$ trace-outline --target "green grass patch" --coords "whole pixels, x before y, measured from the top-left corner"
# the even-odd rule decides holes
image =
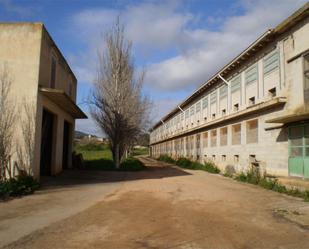
[[[147,155],[149,154],[149,149],[147,148],[134,148],[131,153],[132,156]]]
[[[113,170],[114,168],[114,164],[112,160],[112,153],[108,146],[104,144],[96,144],[90,143],[92,144],[78,145],[75,148],[75,152],[78,154],[82,154],[86,168],[90,169],[99,170]]]
[[[31,176],[19,176],[16,178],[14,178],[0,181],[0,199],[6,199],[10,197],[15,197],[32,194],[33,192],[39,188],[39,183]]]
[[[178,166],[182,168],[190,169],[195,170],[201,170],[216,174],[220,173],[220,171],[218,167],[216,167],[216,165],[211,162],[205,162],[204,164],[194,161],[192,161],[188,159],[183,157],[178,159],[179,160],[175,160],[167,155],[162,155],[157,159],[160,161],[164,161],[164,162],[176,164]]]
[[[128,158],[120,165],[120,169],[116,169],[114,163],[112,159],[112,153],[108,146],[107,145],[103,145],[97,146],[86,144],[88,145],[79,145],[75,147],[75,152],[77,153],[81,153],[83,157],[85,165],[87,169],[97,170],[114,171],[112,170],[129,171],[136,171],[141,170],[145,168],[143,164],[136,159],[134,158]]]
[[[276,178],[263,176],[260,175],[259,172],[251,170],[247,174],[245,173],[241,173],[233,178],[235,179],[235,180],[252,184],[257,185],[266,189],[274,191],[296,197],[303,198],[305,202],[306,201],[309,202],[309,191],[301,191],[298,189],[290,189],[285,187],[284,185],[280,184]]]

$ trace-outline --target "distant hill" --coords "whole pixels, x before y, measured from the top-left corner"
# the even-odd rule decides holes
[[[89,137],[87,136],[91,135],[91,137],[97,137],[97,136],[90,134],[80,131],[75,131],[75,138],[80,139],[86,136]]]

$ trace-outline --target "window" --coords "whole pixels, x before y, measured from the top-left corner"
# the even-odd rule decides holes
[[[237,103],[238,104],[234,104],[233,110],[236,111],[240,110],[239,109],[239,104]]]
[[[232,145],[237,145],[241,144],[241,124],[235,124],[237,125],[233,125],[232,128]]]
[[[217,130],[212,130],[211,133],[211,147],[216,147],[217,143]]]
[[[187,137],[185,139],[186,149],[187,155],[189,150],[190,150],[189,139],[188,137]]]
[[[189,110],[188,108],[185,112],[185,118],[187,119],[189,116]]]
[[[253,121],[248,121],[247,124],[247,132],[246,130],[247,142],[248,144],[253,143],[257,143],[258,141],[258,120],[251,120]]]
[[[270,97],[276,97],[276,87],[273,88],[268,91]]]
[[[211,104],[212,104],[216,103],[217,99],[217,94],[215,90],[212,94],[211,92],[210,99],[210,100]]]
[[[255,97],[251,97],[250,99],[249,97],[249,105],[254,105],[255,103]]]
[[[190,141],[190,146],[191,154],[193,152],[194,148],[194,136],[191,136]]]
[[[190,116],[193,116],[195,111],[195,106],[194,105],[190,107]]]
[[[202,101],[202,108],[205,109],[208,107],[208,96],[206,97],[204,97]]]
[[[199,113],[201,109],[201,102],[200,101],[196,103],[196,113]]]
[[[203,135],[203,147],[206,148],[208,147],[208,132],[205,132]]]
[[[245,75],[245,81],[247,85],[248,85],[256,81],[258,77],[258,69],[257,64],[254,65],[250,67],[250,68],[246,70]]]
[[[267,74],[278,68],[279,68],[279,52],[277,51],[275,51],[264,58],[263,62],[263,66],[264,74]]]
[[[196,137],[196,149],[199,149],[200,147],[200,134],[197,134]]]
[[[225,85],[221,87],[219,91],[220,99],[222,99],[226,97],[227,97],[228,92],[228,88],[227,85]]]
[[[55,88],[56,80],[56,69],[57,63],[55,58],[53,57],[52,56],[51,63],[51,71],[50,82],[50,86],[51,88]]]
[[[234,155],[234,162],[237,163],[239,162],[239,155]]]
[[[221,128],[220,131],[220,145],[222,146],[226,146],[227,144],[227,134],[228,130],[227,132],[227,127],[223,127],[225,128]]]
[[[232,78],[231,85],[231,92],[233,93],[241,89],[241,77],[240,75],[238,76],[233,79]]]

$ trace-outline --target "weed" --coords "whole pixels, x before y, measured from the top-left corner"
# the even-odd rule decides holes
[[[14,197],[32,194],[33,192],[39,188],[39,184],[32,176],[26,175],[21,175],[16,178],[8,179],[9,180],[4,180],[0,182],[0,199],[5,199],[12,196]]]
[[[190,169],[195,170],[202,170],[206,171],[210,173],[214,173],[215,174],[220,173],[220,171],[213,162],[205,162],[204,164],[194,161],[192,161],[184,157],[180,158],[176,161],[167,155],[161,155],[158,159],[158,160],[170,163],[173,163],[182,168]]]
[[[303,201],[309,201],[309,191],[301,191],[298,189],[287,189],[284,185],[280,184],[276,178],[272,177],[261,176],[258,171],[250,170],[247,174],[243,173],[243,172],[233,178],[238,181],[246,182],[252,184],[258,185],[266,189],[275,191],[280,193],[284,193],[291,196],[302,198],[305,200]]]

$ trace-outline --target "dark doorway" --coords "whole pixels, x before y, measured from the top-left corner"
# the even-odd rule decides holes
[[[63,169],[67,169],[68,168],[69,150],[70,132],[70,124],[66,121],[64,121],[63,141],[63,158],[62,165]]]
[[[43,113],[42,125],[41,144],[41,151],[40,170],[40,174],[44,176],[45,175],[51,175],[51,171],[52,151],[53,137],[53,133],[54,115],[46,110],[44,108]]]

